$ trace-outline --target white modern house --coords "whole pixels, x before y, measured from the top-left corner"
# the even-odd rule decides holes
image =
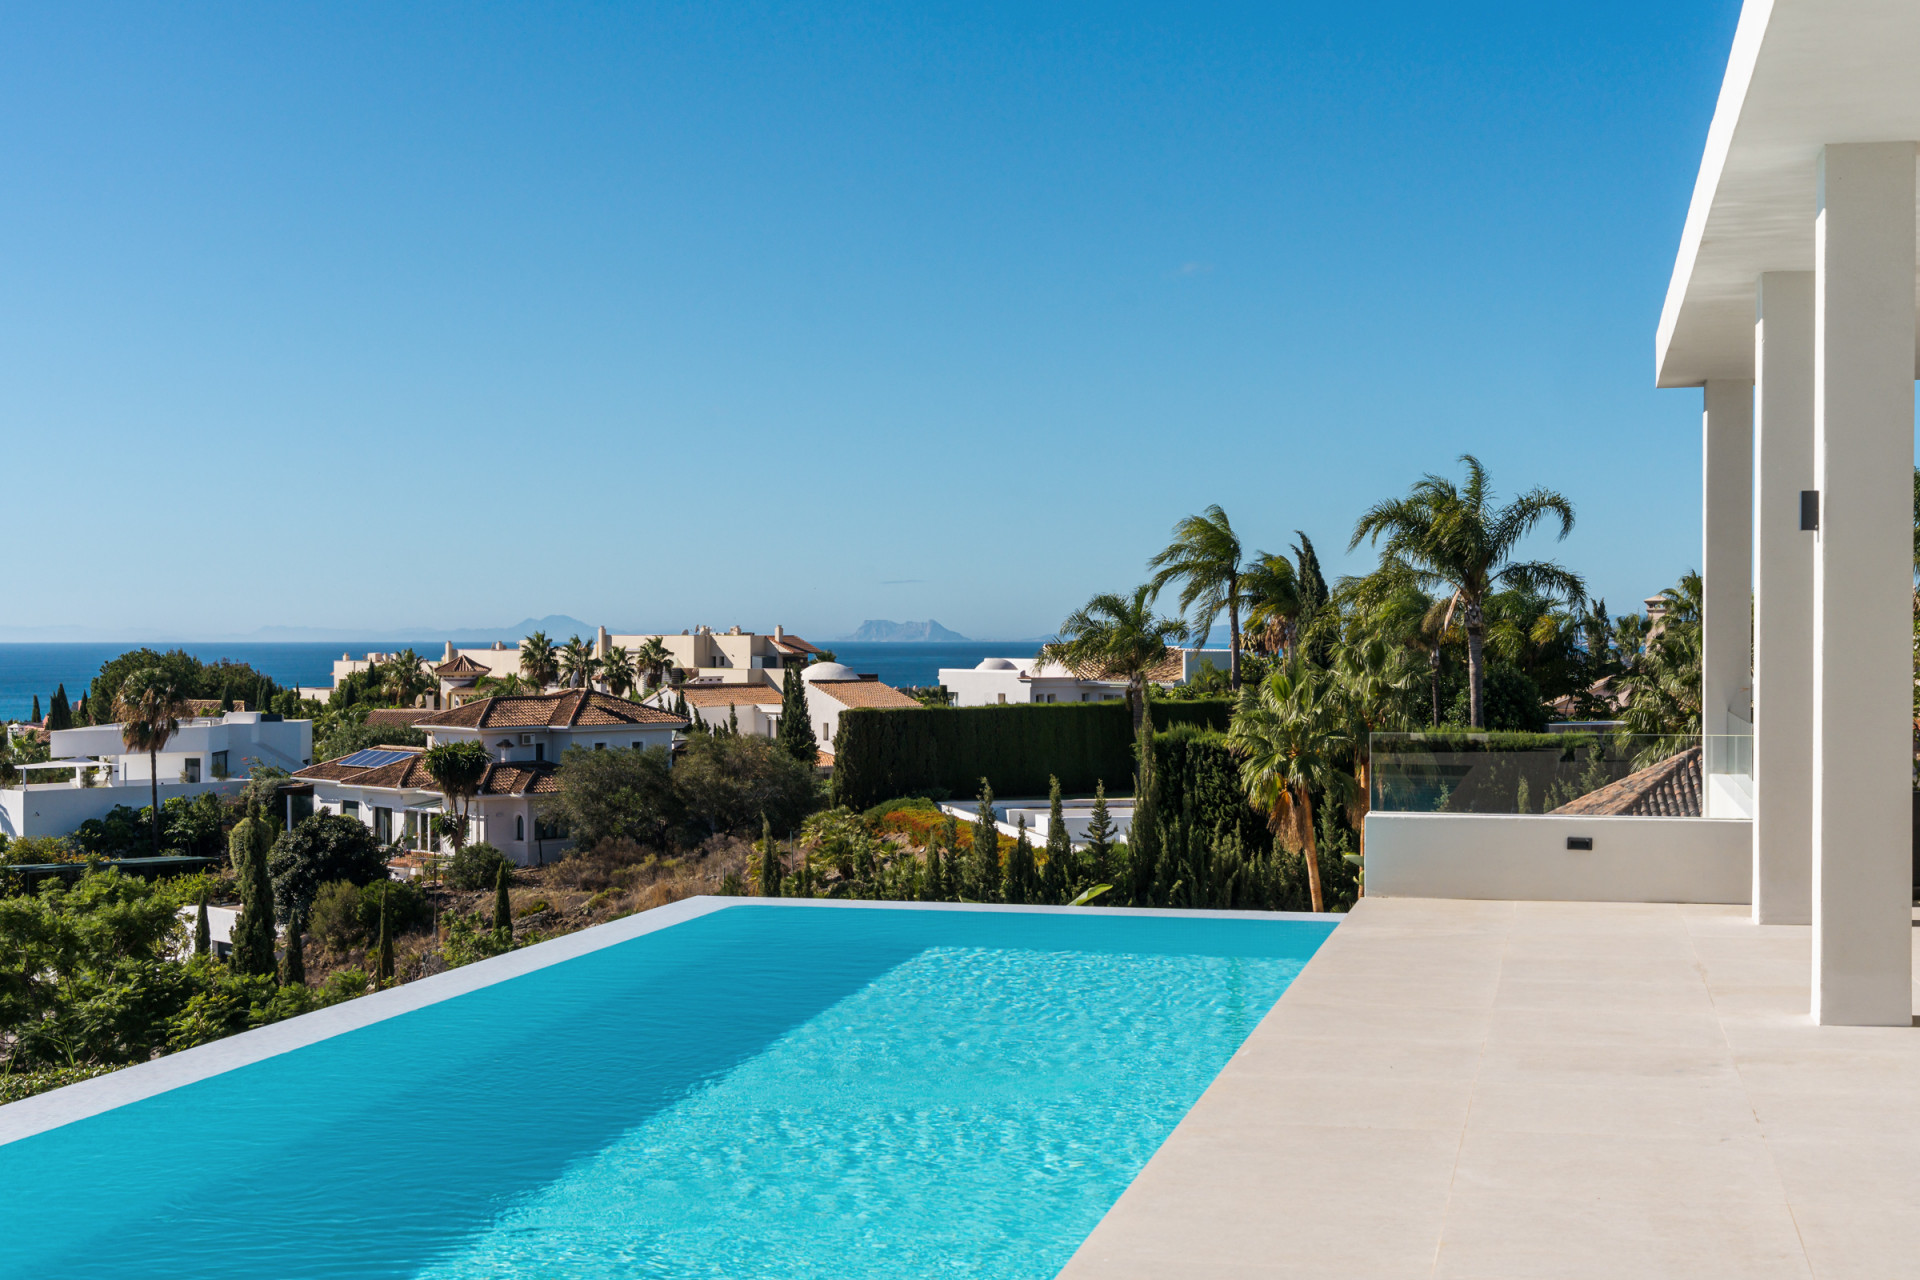
[[[471,806],[469,841],[493,843],[519,865],[538,864],[570,846],[541,820],[538,800],[558,793],[557,764],[568,748],[611,749],[671,748],[675,732],[686,727],[685,719],[601,693],[576,690],[551,694],[478,698],[415,721],[431,744],[466,741],[482,743],[492,760]],[[422,747],[371,748],[302,769],[295,777],[313,786],[315,810],[351,816],[369,826],[380,841],[417,849],[439,847],[430,827],[434,816],[444,812],[444,798],[422,762]]]
[[[649,700],[665,707],[683,696],[691,716],[712,729],[732,723],[744,734],[771,736],[777,734],[782,713],[782,686],[764,676],[757,680],[725,680],[712,676],[697,678],[676,689],[661,689]],[[853,707],[915,708],[921,705],[906,693],[836,662],[813,662],[801,671],[801,679],[816,740],[823,750],[830,750],[842,712]]]
[[[1657,385],[1699,389],[1703,403],[1703,716],[1710,776],[1717,742],[1724,778],[1705,789],[1752,818],[1666,818],[1375,813],[1367,819],[1368,892],[1490,897],[1581,897],[1750,904],[1756,926],[1811,924],[1811,1016],[1821,1024],[1909,1026],[1913,1018],[1912,482],[1917,344],[1916,166],[1920,135],[1920,5],[1907,0],[1748,0],[1742,12],[1655,337]]]
[[[295,772],[312,762],[312,721],[283,719],[272,713],[234,711],[223,714],[182,718],[167,744],[151,763],[146,753],[127,751],[117,723],[51,731],[49,762],[22,766],[23,783],[0,791],[0,827],[9,837],[66,835],[118,805],[141,807],[149,804],[156,776],[161,800],[210,792],[235,794],[253,770],[263,765]],[[70,781],[34,782],[35,774],[72,772]]]
[[[949,691],[954,706],[970,706],[1033,703],[1065,703],[1110,701],[1125,698],[1126,682],[1089,674],[1078,674],[1055,662],[1041,663],[1037,657],[988,657],[971,668],[944,668],[939,671],[940,684]],[[1230,654],[1224,649],[1175,649],[1150,676],[1151,683],[1165,687],[1181,685],[1193,679],[1207,663],[1223,673],[1230,668]]]

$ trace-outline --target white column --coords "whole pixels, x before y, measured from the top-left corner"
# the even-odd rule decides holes
[[[1915,145],[1908,143],[1829,145],[1821,155],[1815,228],[1815,481],[1821,508],[1815,551],[1813,627],[1813,1018],[1823,1024],[1907,1026],[1912,1022],[1911,827],[1911,540],[1915,346]]]
[[[1763,273],[1756,292],[1755,369],[1754,545],[1755,549],[1753,915],[1756,924],[1807,924],[1811,920],[1813,534],[1800,528],[1800,493],[1814,487],[1814,277],[1812,272]]]
[[[1704,734],[1726,734],[1729,710],[1743,721],[1751,720],[1751,696],[1752,441],[1753,385],[1745,380],[1710,380],[1705,384],[1703,426],[1703,527],[1702,706]]]

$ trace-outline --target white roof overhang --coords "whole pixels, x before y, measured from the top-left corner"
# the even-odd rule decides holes
[[[1747,0],[1741,14],[1656,337],[1656,382],[1661,387],[1697,386],[1709,379],[1753,377],[1756,280],[1763,271],[1813,271],[1817,163],[1823,145],[1920,140],[1920,4],[1912,0]]]

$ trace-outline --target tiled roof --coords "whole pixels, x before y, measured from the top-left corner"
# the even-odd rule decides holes
[[[858,680],[854,681],[810,681],[810,687],[847,707],[870,708],[915,708],[921,705],[916,700],[897,689],[877,681]]]
[[[1700,817],[1703,811],[1701,795],[1702,789],[1701,747],[1694,746],[1553,810],[1555,814],[1680,817]]]
[[[474,660],[465,654],[460,654],[453,661],[442,663],[435,668],[436,675],[443,677],[470,675],[485,675],[490,673],[491,668]]]
[[[819,648],[794,635],[788,634],[777,640],[769,639],[774,648],[785,654],[798,655],[814,654],[821,652]]]
[[[438,791],[439,787],[422,763],[422,753],[415,749],[407,758],[374,768],[356,768],[343,765],[339,760],[321,762],[298,771],[293,777],[337,782],[358,787],[395,790]],[[493,762],[480,782],[479,795],[554,794],[560,790],[555,774],[558,766],[551,762]]]
[[[371,725],[392,725],[411,726],[416,724],[422,719],[436,713],[431,709],[403,708],[378,708],[368,712],[365,723]]]
[[[597,691],[574,690],[536,695],[495,696],[467,701],[458,706],[432,714],[416,722],[420,728],[451,727],[478,729],[521,727],[594,727],[640,725],[684,727],[685,720],[672,714]]]
[[[735,683],[722,685],[684,686],[679,691],[689,705],[698,707],[747,705],[776,706],[782,702],[782,690],[771,685]]]

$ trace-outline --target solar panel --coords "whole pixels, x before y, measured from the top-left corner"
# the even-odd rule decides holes
[[[412,753],[388,750],[372,749],[364,749],[353,753],[337,762],[342,766],[361,768],[376,768],[409,758]]]

